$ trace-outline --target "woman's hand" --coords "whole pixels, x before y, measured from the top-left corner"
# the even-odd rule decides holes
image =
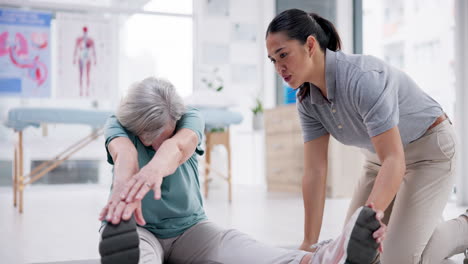
[[[303,241],[300,247],[299,246],[299,250],[301,250],[311,252],[315,252],[316,250],[316,248],[312,248],[313,243],[307,242],[308,241]]]
[[[383,211],[375,209],[375,207],[373,203],[369,203],[371,204],[365,205],[367,206],[374,210],[376,213],[375,218],[379,221],[380,225],[380,228],[373,233],[373,237],[379,245],[378,250],[381,254],[383,251],[383,245],[382,243],[385,238],[387,227],[382,221],[384,215]],[[299,248],[301,250],[307,251],[310,252],[315,252],[317,248],[313,247],[312,246],[316,243],[314,243],[304,240]]]
[[[120,198],[128,203],[136,201],[141,201],[146,194],[152,189],[154,192],[154,199],[159,200],[161,197],[161,185],[164,177],[158,175],[157,171],[153,170],[148,166],[145,166],[137,173],[131,177],[124,187],[120,194]]]
[[[373,233],[373,237],[379,245],[379,247],[378,249],[381,254],[383,251],[383,245],[382,243],[385,238],[387,227],[382,221],[382,220],[384,216],[384,212],[380,210],[375,209],[375,207],[373,203],[369,203],[371,204],[365,205],[373,209],[376,213],[376,218],[379,222],[380,224],[380,228]]]
[[[140,226],[144,226],[146,223],[143,217],[142,212],[141,205],[141,201],[136,201],[131,203],[127,203],[121,200],[119,194],[120,196],[121,189],[118,184],[115,184],[114,188],[107,204],[102,210],[99,216],[99,220],[101,221],[105,220],[115,225],[119,223],[122,219],[125,220],[129,220],[133,213],[135,216],[135,220]]]

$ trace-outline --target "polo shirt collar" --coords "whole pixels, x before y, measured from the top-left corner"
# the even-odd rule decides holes
[[[336,84],[336,52],[326,49],[325,54],[325,74],[327,94],[327,98],[329,102],[333,102],[335,96]],[[319,88],[312,84],[310,84],[310,95],[312,104],[322,104],[327,103],[327,101],[320,92]]]

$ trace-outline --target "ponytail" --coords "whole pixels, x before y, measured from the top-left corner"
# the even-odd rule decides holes
[[[315,13],[310,13],[309,16],[315,20],[320,26],[326,35],[327,43],[319,43],[321,47],[325,46],[328,49],[333,51],[337,51],[341,49],[341,40],[339,35],[334,25],[328,20],[322,17]]]
[[[271,33],[284,32],[289,38],[298,40],[301,44],[305,44],[308,37],[312,35],[318,40],[321,50],[329,49],[333,51],[337,51],[341,49],[341,40],[334,25],[328,20],[315,13],[310,13],[310,14],[298,9],[289,9],[277,15],[270,23],[267,29],[266,36]]]

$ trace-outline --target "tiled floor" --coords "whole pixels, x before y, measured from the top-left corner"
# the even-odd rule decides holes
[[[99,256],[97,251],[99,222],[96,218],[108,195],[108,188],[96,185],[79,185],[65,186],[34,186],[27,189],[25,193],[25,211],[21,216],[12,205],[12,193],[10,188],[0,188],[0,263],[31,263],[86,259],[97,259]],[[224,189],[215,189],[205,203],[207,213],[211,220],[225,227],[236,228],[251,235],[257,239],[273,245],[288,247],[297,247],[302,238],[303,218],[302,200],[300,195],[283,193],[267,193],[263,188],[242,187],[236,186],[234,190],[234,199],[231,205],[227,201],[227,196]],[[327,200],[323,224],[322,239],[332,238],[337,235],[342,225],[349,200]],[[455,217],[463,210],[450,203],[443,214],[447,217]],[[455,258],[456,263],[462,263],[461,256]]]

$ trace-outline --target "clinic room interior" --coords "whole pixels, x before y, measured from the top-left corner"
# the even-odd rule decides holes
[[[195,162],[193,197],[199,197],[208,220],[225,229],[235,229],[271,247],[306,250],[318,242],[339,237],[356,204],[389,213],[379,221],[387,227],[381,254],[382,263],[393,263],[384,251],[395,252],[396,234],[414,222],[425,227],[425,239],[420,233],[397,239],[417,243],[413,255],[422,263],[441,252],[442,247],[429,254],[430,239],[438,224],[451,219],[461,219],[460,227],[445,239],[458,242],[458,249],[443,257],[443,263],[468,263],[468,237],[458,237],[468,233],[468,140],[464,137],[468,133],[468,2],[463,0],[158,0],[1,0],[0,8],[0,263],[100,263],[101,229],[109,211],[117,167],[112,142],[129,136],[115,133],[115,124],[121,124],[120,131],[136,134],[133,142],[156,156],[172,146],[168,142],[181,138],[180,130],[197,136],[196,147],[175,168],[186,162]],[[133,117],[141,118],[128,107],[144,83],[169,83],[183,104],[183,111],[170,126],[172,130],[157,144],[147,139],[152,132],[136,132],[124,124]],[[292,32],[272,25],[280,15],[292,8],[315,13],[325,20],[309,15],[325,36],[326,48],[314,32],[300,42]],[[177,171],[164,174],[159,181],[141,182],[144,199],[165,199],[164,181],[178,176]],[[185,113],[196,113],[203,127],[196,131],[184,128]],[[330,21],[336,29],[341,45],[330,45],[334,35],[326,30],[322,21]],[[128,188],[134,188],[145,173],[129,174]],[[348,76],[352,70],[365,77]],[[367,189],[364,182],[374,177]]]

